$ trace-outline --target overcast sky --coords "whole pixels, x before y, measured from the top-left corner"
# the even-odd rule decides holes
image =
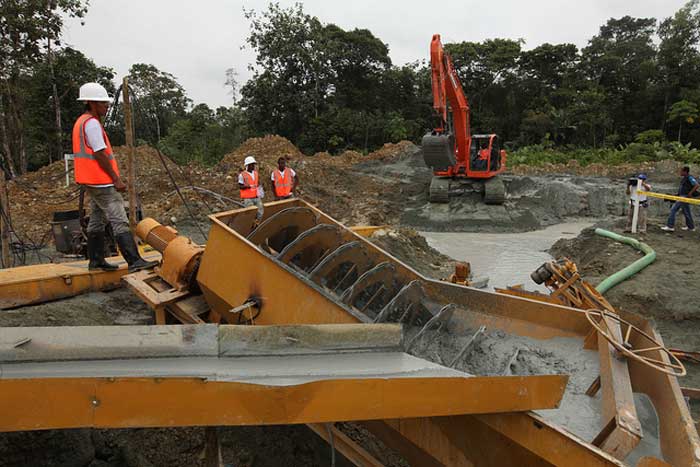
[[[68,20],[64,32],[64,42],[82,51],[99,65],[113,67],[120,81],[133,63],[149,63],[176,76],[194,102],[205,102],[213,107],[232,104],[224,85],[226,68],[235,67],[242,82],[249,78],[248,65],[255,60],[250,48],[242,48],[248,31],[248,23],[243,14],[243,8],[261,10],[266,8],[268,1],[216,0],[91,0],[84,27],[76,20]],[[393,63],[401,64],[427,58],[430,39],[433,33],[441,33],[444,42],[477,41],[497,37],[525,40],[525,49],[547,42],[554,43],[571,42],[582,48],[608,18],[625,16],[664,18],[670,16],[684,4],[685,0],[464,0],[425,1],[399,0],[309,0],[303,2],[305,11],[326,23],[334,23],[345,29],[366,28],[388,45]],[[292,5],[294,1],[279,1],[282,6]]]

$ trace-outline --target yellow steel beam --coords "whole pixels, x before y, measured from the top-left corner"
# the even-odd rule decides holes
[[[62,263],[41,264],[7,269],[0,269],[0,310],[20,306],[41,303],[58,299],[66,298],[85,293],[112,289],[120,287],[121,277],[127,273],[126,262],[120,256],[107,259],[120,267],[115,271],[88,271],[88,261],[81,261]],[[147,260],[160,260],[160,254],[156,252],[151,252],[144,255]]]
[[[369,430],[386,444],[393,447],[411,459],[420,459],[420,465],[478,466],[550,466],[554,465],[589,466],[620,466],[625,465],[606,453],[591,446],[533,413],[512,413],[508,414],[469,415],[445,417],[415,418],[363,423]]]
[[[297,385],[268,385],[237,382],[208,381],[200,378],[147,378],[135,377],[97,378],[91,377],[10,379],[0,380],[3,408],[0,412],[0,431],[94,427],[106,428],[321,423],[343,420],[367,420],[404,417],[440,416],[458,413],[481,413],[524,410],[557,406],[563,393],[567,377],[552,375],[531,377],[488,377],[356,378],[319,380]]]
[[[625,459],[641,440],[642,436],[641,424],[638,418],[634,401],[631,380],[627,360],[619,356],[617,351],[606,339],[598,337],[598,349],[600,365],[600,381],[602,401],[603,430],[609,430],[608,434],[601,432],[596,444],[602,449],[619,459]],[[604,319],[610,331],[622,342],[622,336],[619,324],[604,316]]]

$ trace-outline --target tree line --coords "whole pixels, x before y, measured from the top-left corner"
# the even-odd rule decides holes
[[[417,142],[434,125],[428,56],[429,37],[425,37],[425,55],[406,65],[392,64],[388,46],[367,29],[346,30],[306,13],[300,3],[286,9],[272,2],[264,11],[243,11],[251,26],[245,44],[255,52],[252,78],[240,86],[235,69],[229,68],[221,81],[231,90],[232,104],[214,109],[203,103],[194,104],[175,76],[150,64],[134,63],[128,74],[133,99],[136,141],[158,146],[177,161],[213,164],[248,137],[272,133],[287,137],[305,152],[356,150],[368,152],[387,142],[409,139]],[[692,0],[665,19],[624,17],[609,19],[581,50],[574,44],[543,44],[527,50],[523,41],[499,38],[446,44],[469,100],[474,132],[496,132],[524,163],[537,158],[534,148],[582,155],[613,148],[620,158],[646,151],[650,158],[672,140],[676,149],[700,146],[700,128],[696,123],[700,113],[700,0]],[[114,71],[60,42],[64,17],[85,18],[87,2],[79,0],[4,0],[0,5],[0,154],[0,166],[12,177],[59,159],[70,150],[71,126],[84,107],[76,100],[79,86],[86,81],[100,81],[114,96],[119,90]],[[121,105],[114,105],[106,124],[114,145],[124,141]],[[631,146],[635,151],[619,152]]]

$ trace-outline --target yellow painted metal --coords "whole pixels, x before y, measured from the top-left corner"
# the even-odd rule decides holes
[[[261,385],[238,382],[222,382],[191,378],[33,378],[0,380],[0,392],[3,396],[3,409],[0,413],[0,431],[92,427],[104,428],[321,423],[337,421],[367,420],[415,416],[441,416],[459,413],[485,413],[555,407],[564,393],[567,377],[556,375],[529,377],[475,377],[357,378],[321,380],[297,385]]]
[[[600,365],[600,381],[602,400],[602,413],[605,430],[609,427],[609,432],[601,433],[599,447],[622,461],[639,443],[643,435],[635,406],[631,381],[627,359],[619,358],[616,350],[606,339],[598,338],[598,349]],[[622,340],[620,325],[608,318],[604,318],[610,331]]]
[[[700,205],[700,198],[691,198],[678,196],[652,192],[644,192],[644,195],[654,198],[667,200],[678,201],[689,204]]]
[[[560,429],[533,413],[512,413],[473,416],[469,415],[448,417],[414,418],[384,421],[385,427],[378,426],[377,421],[364,425],[386,443],[411,456],[415,447],[441,465],[458,466],[515,466],[540,467],[556,465],[567,466],[620,466],[624,464],[602,451]],[[402,440],[408,441],[411,446],[401,449]],[[398,443],[392,443],[392,435],[399,438]]]
[[[679,384],[677,377],[659,372],[645,364],[630,359],[629,368],[633,390],[647,395],[651,400],[659,416],[659,427],[661,447],[666,461],[672,465],[700,466],[700,438]],[[635,314],[620,311],[621,317],[641,329],[663,345],[663,340],[650,322]],[[664,353],[657,350],[648,352],[649,356],[668,363],[668,358]],[[633,347],[638,347],[644,344],[641,336],[634,334],[630,340]]]
[[[121,277],[127,273],[127,265],[120,256],[107,259],[113,263],[119,265],[119,269],[115,271],[88,271],[88,261],[32,265],[8,269],[0,269],[0,309],[16,307],[70,297],[83,293],[113,289],[119,287]],[[145,259],[152,260],[160,259],[160,254],[156,252],[151,252],[144,255]]]
[[[370,237],[375,232],[379,230],[386,229],[389,227],[387,225],[375,226],[368,226],[361,225],[349,227],[350,230],[355,233],[364,237]]]

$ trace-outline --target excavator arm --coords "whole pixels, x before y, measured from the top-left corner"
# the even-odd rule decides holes
[[[456,153],[458,165],[464,165],[469,154],[470,136],[469,104],[453,65],[451,58],[444,50],[439,33],[432,36],[431,47],[431,60],[433,103],[434,109],[441,118],[440,126],[434,129],[436,134],[444,134],[449,126],[448,113],[451,110],[453,131],[456,141]]]

